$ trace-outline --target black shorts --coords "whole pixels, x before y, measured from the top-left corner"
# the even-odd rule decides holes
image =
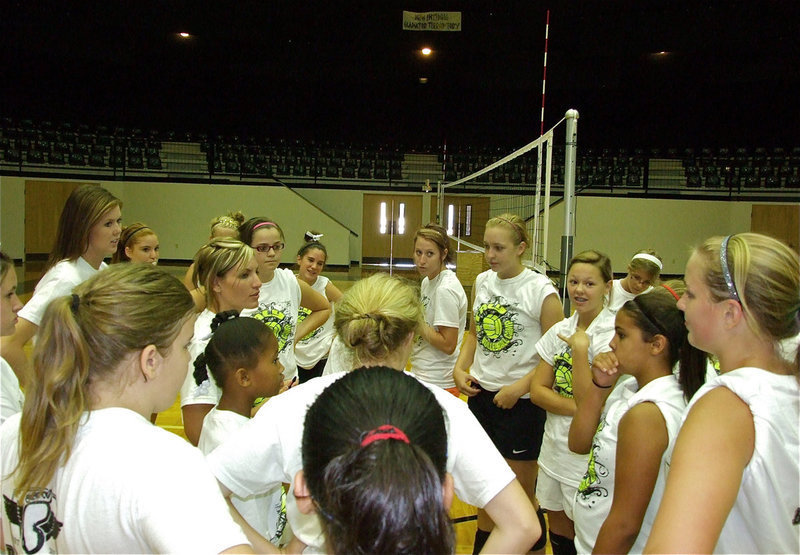
[[[512,409],[503,409],[496,406],[493,402],[496,392],[481,390],[478,394],[468,399],[468,405],[471,411],[480,423],[504,458],[511,460],[529,461],[538,459],[541,447],[546,417],[546,412],[526,398],[519,399]]]
[[[299,366],[297,367],[298,373],[299,383],[304,383],[314,378],[321,376],[328,359],[324,358],[319,361],[311,368],[307,369]]]

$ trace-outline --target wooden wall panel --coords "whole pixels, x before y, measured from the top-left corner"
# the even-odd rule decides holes
[[[56,236],[59,218],[66,200],[75,188],[79,186],[80,182],[43,181],[25,180],[25,254],[41,255],[50,253]]]
[[[751,214],[751,231],[760,233],[774,237],[783,241],[800,254],[800,205],[784,204],[753,204]]]

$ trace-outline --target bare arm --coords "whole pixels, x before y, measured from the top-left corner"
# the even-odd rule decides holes
[[[200,436],[204,419],[214,406],[213,404],[189,404],[181,407],[183,420],[184,432],[192,445],[197,446],[199,441]]]
[[[343,294],[339,288],[334,285],[332,281],[329,281],[325,289],[325,295],[331,305],[332,305],[342,299]]]
[[[616,460],[614,495],[610,512],[600,530],[594,549],[598,553],[628,553],[636,540],[657,480],[661,464],[661,459],[670,441],[662,413],[654,403],[646,402],[632,407],[620,420]]]
[[[645,550],[650,553],[679,552],[689,553],[710,552],[714,550],[723,526],[737,497],[744,469],[752,457],[755,437],[753,418],[748,406],[728,388],[720,387],[709,392],[694,405],[682,427],[675,446],[665,493]]]
[[[252,544],[252,548],[248,551],[234,551],[226,550],[222,553],[256,553],[279,554],[283,552],[279,548],[270,542],[255,530],[241,515],[232,503],[230,497],[226,497],[226,499],[232,518],[241,528],[248,540]],[[238,548],[243,546],[236,546]]]
[[[423,323],[419,326],[418,331],[423,340],[427,341],[437,349],[449,355],[454,352],[458,344],[458,328],[442,326],[439,326],[438,329],[426,323]]]
[[[541,335],[543,335],[555,324],[564,319],[563,307],[557,294],[551,294],[545,298],[542,304],[540,318]]]
[[[541,535],[541,530],[536,513],[529,499],[519,482],[515,479],[496,495],[484,508],[495,525],[482,551],[484,553],[527,553]]]
[[[574,399],[563,397],[553,390],[553,385],[555,378],[553,366],[542,360],[537,366],[531,382],[530,395],[530,401],[551,413],[563,415],[571,416],[575,413],[576,407]]]
[[[8,364],[12,367],[22,387],[25,387],[29,373],[29,361],[24,350],[26,345],[36,334],[38,330],[38,326],[29,321],[24,318],[20,317],[13,335],[2,338],[0,352]]]
[[[297,279],[301,292],[301,296],[300,305],[312,312],[297,327],[295,336],[299,338],[304,337],[325,323],[330,315],[331,309],[329,301],[321,294],[316,291],[304,281]]]
[[[618,377],[616,370],[616,355],[612,352],[598,354],[593,363],[592,370],[589,376],[581,373],[573,374],[573,388],[576,411],[570,424],[568,443],[569,449],[574,453],[586,454],[590,452],[592,441],[601,417],[604,405]],[[613,372],[608,373],[600,369],[597,365],[613,368]],[[580,395],[574,392],[578,391],[583,391]]]
[[[479,390],[471,385],[471,379],[468,371],[473,363],[477,345],[475,330],[474,316],[468,321],[468,328],[465,333],[460,352],[454,368],[454,381],[460,392],[470,397],[479,393]],[[473,283],[470,307],[474,306],[475,286]]]

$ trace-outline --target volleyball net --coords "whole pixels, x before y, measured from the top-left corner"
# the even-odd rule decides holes
[[[438,183],[437,196],[439,222],[447,228],[460,250],[484,251],[482,244],[482,222],[478,225],[463,225],[464,219],[469,223],[475,212],[474,208],[468,213],[464,210],[459,210],[445,198],[448,193],[468,193],[473,192],[488,196],[488,219],[504,213],[515,213],[524,219],[532,244],[524,256],[523,263],[543,273],[552,265],[548,264],[548,236],[551,187],[554,183],[564,185],[566,163],[558,159],[568,151],[554,144],[555,131],[567,119],[565,117],[535,140],[497,160],[475,169],[486,158],[474,157],[477,161],[467,166],[463,160],[450,161],[450,166],[465,173],[466,169],[473,170],[459,179]],[[475,231],[480,230],[480,237]]]

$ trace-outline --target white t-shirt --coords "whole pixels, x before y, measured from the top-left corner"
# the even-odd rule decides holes
[[[85,413],[74,442],[70,458],[57,471],[47,487],[27,496],[25,504],[13,496],[14,483],[8,476],[18,461],[20,415],[13,416],[2,426],[2,490],[6,504],[2,520],[5,542],[17,552],[104,553],[168,553],[173,552],[216,553],[233,546],[249,543],[239,527],[232,519],[226,503],[213,476],[206,465],[202,453],[177,436],[151,424],[146,418],[128,409],[114,407]]]
[[[216,314],[206,309],[195,319],[194,334],[189,346],[190,360],[186,377],[180,391],[181,406],[196,404],[209,404],[216,405],[221,397],[221,390],[216,383],[210,371],[208,371],[208,379],[197,385],[194,376],[194,361],[205,349],[212,336],[211,323]]]
[[[540,455],[538,461],[539,467],[549,475],[560,482],[577,488],[587,468],[588,455],[577,454],[570,451],[568,447],[568,435],[572,417],[552,413],[548,411]],[[543,361],[551,365],[555,376],[553,388],[556,393],[567,398],[573,398],[573,362],[571,349],[557,334],[568,337],[574,334],[578,325],[579,314],[575,312],[570,318],[562,320],[549,329],[535,346]],[[604,308],[591,323],[586,331],[590,341],[588,356],[590,363],[598,353],[610,351],[609,344],[615,333],[614,327],[615,316]]]
[[[435,328],[446,327],[458,329],[457,347],[451,355],[446,354],[418,336],[414,340],[413,350],[410,358],[411,370],[422,381],[445,388],[454,388],[453,370],[459,354],[465,328],[467,309],[467,297],[461,284],[453,271],[444,268],[433,280],[424,277],[421,284],[421,300],[425,310],[425,322]]]
[[[17,377],[10,365],[0,356],[0,425],[9,417],[21,411],[24,404],[24,395],[20,388],[19,382]]]
[[[587,470],[578,488],[574,506],[575,546],[578,553],[591,553],[601,528],[610,511],[613,501],[619,424],[624,415],[637,404],[644,402],[652,402],[659,408],[666,424],[669,446],[675,443],[686,404],[682,390],[674,374],[655,379],[639,390],[635,379],[630,376],[624,377],[616,386],[606,402],[604,413],[593,439]],[[661,459],[659,473],[637,537],[629,552],[641,554],[647,541],[664,492],[667,471],[665,457],[670,449],[666,449]]]
[[[302,469],[301,445],[306,411],[324,389],[346,373],[342,372],[312,379],[270,399],[241,429],[208,456],[208,462],[217,478],[236,495],[245,496],[261,493],[281,482],[293,483],[295,474]],[[425,384],[433,393],[446,415],[446,425],[448,430],[447,471],[453,475],[457,496],[465,502],[482,508],[516,477],[470,411],[466,404],[441,388]],[[293,534],[309,546],[321,547],[324,541],[316,515],[302,515],[297,508],[292,491],[287,496],[287,515]]]
[[[744,470],[737,497],[724,525],[715,549],[716,553],[800,553],[800,530],[796,521],[800,507],[800,434],[798,424],[800,420],[800,388],[796,375],[780,375],[759,368],[744,367],[723,374],[703,386],[693,397],[686,414],[701,397],[716,387],[727,387],[748,405],[753,416],[755,439],[753,455]]]
[[[322,373],[323,376],[334,374],[345,371],[348,371],[355,368],[353,352],[347,348],[337,334],[335,334],[331,346],[328,358]]]
[[[282,511],[283,495],[281,484],[263,494],[243,498],[236,495],[231,496],[232,503],[246,521],[257,531],[277,546],[280,542],[286,522],[285,512]],[[249,418],[229,410],[220,410],[215,407],[205,416],[199,442],[198,447],[204,454],[208,454],[247,422]]]
[[[38,283],[31,298],[19,312],[19,316],[40,327],[45,310],[53,299],[63,296],[70,295],[75,287],[108,266],[103,262],[97,270],[81,257],[75,260],[62,260],[49,269]]]
[[[324,324],[297,341],[295,349],[296,362],[298,366],[308,369],[312,368],[321,360],[327,357],[335,334],[333,325],[335,312],[331,309],[331,314]],[[311,287],[327,299],[326,288],[330,280],[324,276],[318,276],[315,282]],[[301,306],[298,313],[297,326],[311,314],[310,310]]]
[[[301,298],[301,289],[294,274],[290,269],[278,268],[275,272],[272,280],[261,285],[259,296],[259,304],[257,308],[242,311],[241,315],[255,318],[264,322],[273,332],[278,340],[279,348],[279,359],[284,368],[284,378],[290,380],[297,375],[297,367],[294,350],[297,321]]]
[[[536,345],[542,334],[540,321],[542,305],[545,299],[552,294],[558,295],[557,291],[547,277],[526,268],[518,275],[508,279],[500,279],[492,269],[478,275],[475,282],[475,295],[473,307],[477,344],[475,355],[470,374],[486,391],[497,391],[525,376],[535,368],[539,361]],[[521,398],[529,398],[529,393]]]
[[[627,301],[631,300],[637,296],[636,294],[626,291],[622,285],[622,279],[617,280],[613,280],[609,301],[606,307],[608,310],[615,314]],[[652,286],[646,289],[642,294],[648,293],[653,290]]]

